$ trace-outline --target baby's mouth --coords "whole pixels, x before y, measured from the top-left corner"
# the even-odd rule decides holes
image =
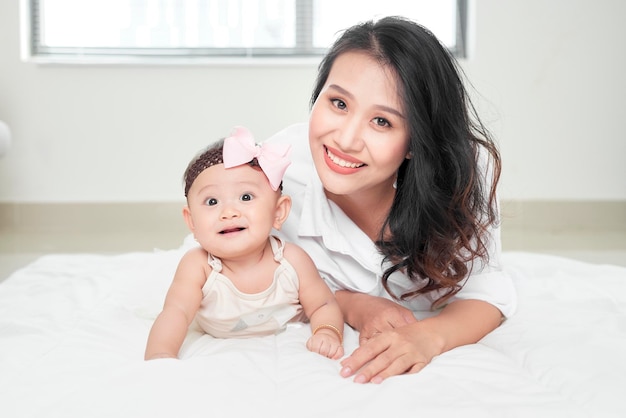
[[[365,163],[361,163],[349,162],[337,156],[331,152],[329,148],[325,147],[325,150],[329,159],[335,164],[342,167],[349,168],[359,168],[365,165]]]
[[[237,228],[233,228],[225,229],[219,232],[219,234],[227,234],[237,232],[239,232],[245,229],[246,228],[240,227],[235,227]]]

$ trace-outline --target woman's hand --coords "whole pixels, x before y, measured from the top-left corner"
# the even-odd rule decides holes
[[[501,321],[501,312],[489,303],[476,300],[458,300],[447,305],[437,316],[417,321],[409,310],[387,299],[345,291],[337,291],[336,296],[348,323],[360,332],[359,347],[352,354],[341,361],[343,377],[353,376],[356,383],[379,383],[391,376],[408,373],[415,373],[423,369],[436,356],[455,347],[476,342],[499,325]]]
[[[346,315],[346,319],[349,324],[359,331],[359,347],[348,357],[341,362],[342,366],[341,375],[345,377],[351,376],[358,372],[354,380],[359,383],[373,382],[378,383],[388,376],[418,371],[431,360],[417,353],[433,350],[426,347],[418,348],[422,343],[409,339],[417,331],[412,329],[408,324],[416,324],[417,321],[410,310],[390,300],[359,293],[344,291],[337,291],[336,297]]]
[[[443,345],[440,337],[421,326],[421,322],[415,322],[398,327],[394,327],[377,333],[368,338],[360,338],[360,346],[348,357],[341,362],[342,368],[340,373],[344,377],[354,376],[355,383],[380,383],[388,377],[401,374],[418,372],[426,366],[434,357],[442,352]]]
[[[346,291],[337,291],[336,298],[344,313],[346,322],[359,331],[359,344],[362,345],[371,338],[385,331],[401,327],[417,321],[410,310],[390,300],[365,294]]]

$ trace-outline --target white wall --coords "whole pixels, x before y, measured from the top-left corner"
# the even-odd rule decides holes
[[[261,139],[286,126],[307,119],[309,96],[316,72],[315,65],[288,67],[271,66],[223,67],[199,66],[122,67],[104,66],[40,66],[19,61],[19,13],[17,1],[0,1],[0,118],[10,126],[13,134],[13,146],[0,161],[0,202],[182,201],[180,179],[189,158],[204,145],[226,134],[235,125],[246,125]],[[626,2],[619,0],[475,0],[472,56],[461,63],[480,95],[478,104],[501,146],[505,165],[499,196],[508,200],[626,200],[626,47]]]

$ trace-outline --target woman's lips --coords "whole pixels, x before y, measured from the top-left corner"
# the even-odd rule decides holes
[[[336,172],[343,174],[348,174],[356,172],[360,168],[366,165],[365,163],[352,159],[345,155],[339,156],[339,152],[328,147],[324,147],[325,153],[325,160],[330,169]]]

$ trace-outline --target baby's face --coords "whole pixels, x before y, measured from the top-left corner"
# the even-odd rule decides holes
[[[244,165],[226,169],[223,164],[217,164],[206,169],[197,176],[188,193],[189,219],[188,224],[196,239],[205,250],[219,258],[231,258],[245,255],[258,249],[261,245],[265,245],[273,227],[280,227],[276,223],[280,191],[273,191],[264,173],[257,167]]]

